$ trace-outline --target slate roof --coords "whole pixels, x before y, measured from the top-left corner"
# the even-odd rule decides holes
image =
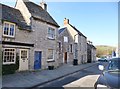
[[[78,30],[73,26],[70,24],[69,24],[71,27],[77,31],[79,35],[84,36],[86,38],[88,38],[84,35]]]
[[[59,29],[59,34],[63,32],[66,28],[67,27]]]
[[[90,44],[88,43],[86,44],[92,48],[97,49],[93,44]]]
[[[48,23],[56,26],[56,27],[60,27],[59,26],[53,18],[51,17],[49,13],[40,6],[32,2],[28,1],[26,3],[26,0],[23,0],[26,6],[31,14],[33,18],[36,18],[44,21]]]
[[[4,21],[7,21],[12,22],[17,24],[20,28],[30,30],[31,27],[26,24],[24,19],[20,11],[14,8],[10,7],[6,5],[4,5],[0,3],[0,13],[2,13],[2,18],[0,18]]]
[[[91,46],[95,49],[98,49],[93,45]]]

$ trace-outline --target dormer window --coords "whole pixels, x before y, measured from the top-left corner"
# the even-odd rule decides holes
[[[10,37],[14,37],[15,35],[15,24],[13,23],[8,22],[4,22],[3,27],[3,36]]]

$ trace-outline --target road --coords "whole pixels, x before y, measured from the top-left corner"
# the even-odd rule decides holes
[[[63,88],[68,87],[93,87],[95,82],[96,82],[98,78],[101,73],[101,71],[99,71],[98,66],[100,63],[95,63],[97,64],[93,66],[82,70],[78,72],[63,78],[53,81],[43,85],[37,87],[37,88],[44,87],[65,87]],[[104,65],[106,65],[105,63]]]

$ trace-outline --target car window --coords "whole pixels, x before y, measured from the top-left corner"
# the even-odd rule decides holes
[[[120,70],[120,61],[116,60],[112,61],[109,62],[108,70]]]

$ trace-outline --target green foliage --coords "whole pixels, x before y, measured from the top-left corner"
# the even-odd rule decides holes
[[[96,46],[97,50],[97,57],[103,57],[105,55],[111,55],[113,50],[117,50],[115,49],[117,48],[109,46],[105,46],[101,45],[102,46]]]
[[[18,71],[19,65],[19,56],[17,54],[16,59],[16,63],[14,64],[6,65],[2,65],[2,74],[4,75],[8,74],[12,74],[16,72],[17,69]]]

